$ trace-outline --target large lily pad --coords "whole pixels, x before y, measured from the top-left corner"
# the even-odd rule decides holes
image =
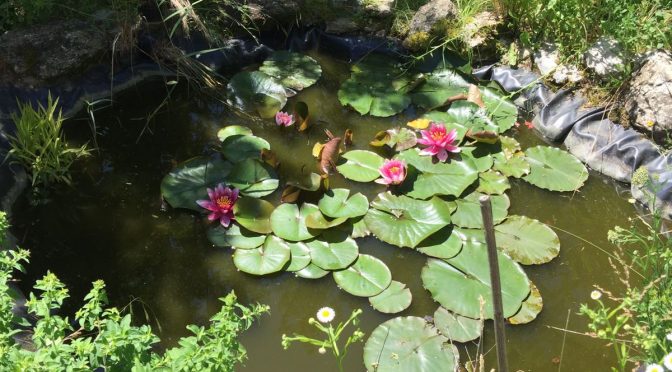
[[[391,314],[401,312],[410,306],[412,299],[412,295],[410,289],[406,288],[406,285],[397,281],[392,281],[388,288],[379,294],[368,299],[373,308],[380,312]]]
[[[228,93],[227,99],[228,103],[237,107],[242,110],[256,113],[263,118],[271,118],[286,105],[287,99],[284,87],[277,82],[274,78],[262,72],[257,71],[251,72],[243,71],[235,75],[229,82],[227,87]]]
[[[294,272],[299,271],[307,267],[311,262],[310,249],[305,242],[288,242],[287,245],[289,246],[291,254],[291,260],[289,266],[285,270],[290,272]]]
[[[379,259],[369,255],[360,254],[354,264],[344,270],[333,272],[334,279],[340,288],[349,293],[356,296],[367,297],[378,295],[390,285],[391,281],[391,273],[388,267]]]
[[[272,232],[270,221],[270,216],[275,207],[270,202],[260,199],[248,197],[243,197],[238,199],[234,206],[234,214],[236,222],[252,232],[263,234],[267,234]]]
[[[271,194],[276,190],[279,184],[275,170],[273,168],[257,159],[247,159],[235,164],[227,178],[229,184],[239,189],[242,195],[257,198]]]
[[[337,166],[337,170],[346,178],[359,182],[370,182],[380,177],[379,168],[384,164],[384,159],[380,156],[370,151],[360,150],[352,150],[343,154],[342,158],[346,159],[346,162]]]
[[[461,252],[456,257],[447,260],[429,259],[421,274],[424,287],[429,290],[435,300],[447,309],[461,315],[476,319],[481,317],[480,297],[485,303],[483,310],[484,318],[489,319],[493,318],[492,291],[486,245],[466,242]],[[527,276],[518,264],[502,253],[498,251],[498,258],[501,276],[504,317],[510,317],[517,312],[530,291]]]
[[[450,69],[443,69],[431,72],[424,83],[414,90],[411,96],[414,104],[426,109],[431,109],[443,105],[447,99],[454,96],[468,91],[470,83],[465,80],[457,71]]]
[[[318,207],[309,203],[304,203],[300,208],[295,204],[283,204],[277,207],[270,216],[271,227],[274,233],[281,238],[290,241],[303,241],[313,238],[317,235],[307,227],[305,221],[307,216],[315,211],[319,211]]]
[[[207,234],[208,238],[215,246],[222,247],[231,247],[237,249],[251,249],[256,248],[262,245],[266,238],[264,235],[260,235],[249,231],[235,224],[231,224],[228,228],[223,228],[221,225],[208,230]]]
[[[367,227],[377,238],[385,242],[402,247],[415,247],[428,237],[450,223],[450,216],[452,209],[450,204],[438,198],[433,198],[426,201],[417,200],[406,196],[394,196],[390,192],[382,193],[372,202],[371,207],[364,218]]]
[[[291,254],[289,246],[283,241],[277,237],[269,235],[261,247],[252,249],[237,249],[233,256],[235,266],[240,270],[247,273],[255,275],[265,275],[277,272],[281,270],[289,260]]]
[[[314,240],[307,242],[312,263],[325,270],[341,270],[346,268],[351,265],[354,261],[358,259],[359,253],[358,246],[354,239],[350,238],[346,235],[331,232],[327,232],[320,237],[319,240]]]
[[[508,318],[508,321],[512,324],[525,324],[529,323],[534,320],[543,309],[543,301],[540,292],[534,283],[530,281],[530,293],[527,299],[523,302],[520,310],[512,317]]]
[[[219,130],[217,134],[218,138],[221,142],[225,141],[228,137],[236,135],[254,135],[251,129],[247,127],[238,125],[229,125]]]
[[[367,197],[360,193],[358,193],[350,197],[350,190],[346,189],[334,189],[327,191],[318,203],[318,206],[324,215],[334,218],[338,218],[342,217],[347,218],[352,218],[362,216],[368,211],[369,206],[369,202]]]
[[[227,159],[235,163],[250,158],[260,159],[262,150],[270,150],[270,144],[262,138],[251,135],[244,135],[240,134],[236,135],[227,136],[222,143],[221,152]]]
[[[560,248],[560,242],[558,236],[551,228],[537,220],[522,216],[510,216],[507,220],[495,227],[495,232],[497,247],[509,255],[511,258],[524,265],[541,264],[549,262],[559,254]]]
[[[342,217],[333,219],[325,217],[320,210],[318,210],[311,213],[307,216],[305,221],[306,225],[309,229],[317,229],[322,230],[337,226],[342,224],[348,220],[346,217]]]
[[[509,177],[521,178],[530,172],[530,166],[523,153],[517,153],[507,158],[503,153],[493,155],[494,161],[493,169],[496,170]]]
[[[465,197],[455,201],[457,208],[452,217],[452,222],[458,226],[468,228],[483,228],[483,223],[479,199],[483,194],[477,192],[473,192]],[[509,198],[505,194],[501,195],[490,195],[492,207],[494,224],[498,224],[506,218],[510,204]]]
[[[421,242],[416,248],[420,252],[429,256],[444,259],[451,258],[457,255],[462,248],[463,241],[458,234],[453,234],[453,225],[448,225]]]
[[[499,134],[513,127],[518,117],[518,108],[509,98],[505,97],[500,90],[489,87],[480,87],[481,95],[487,109],[489,117],[495,122],[499,128]]]
[[[301,90],[314,84],[321,76],[322,70],[318,62],[309,56],[303,54],[286,51],[276,51],[260,66],[259,71],[273,77],[284,86],[296,90]]]
[[[507,177],[498,172],[491,170],[480,174],[479,177],[479,185],[476,191],[486,194],[494,195],[497,194],[502,194],[511,187]]]
[[[446,337],[455,342],[459,342],[463,343],[474,340],[480,337],[482,333],[483,324],[482,320],[465,317],[450,312],[442,307],[438,307],[434,314],[434,323],[438,330]]]
[[[378,326],[371,334],[364,347],[364,363],[368,372],[418,372],[441,371],[454,371],[458,365],[459,353],[455,346],[451,345],[446,337],[440,334],[436,328],[422,318],[412,316],[408,317],[398,317],[387,321]]]
[[[523,177],[524,180],[536,186],[553,191],[574,191],[581,187],[588,177],[588,171],[581,161],[567,152],[556,148],[545,146],[539,146],[530,148],[525,151],[526,159],[530,166],[530,172],[527,176]]]
[[[295,271],[296,276],[306,279],[319,279],[328,275],[331,271],[324,270],[316,265],[311,263],[304,268],[296,272]]]
[[[226,179],[231,171],[231,163],[219,160],[212,160],[207,158],[199,157],[189,160],[179,165],[163,178],[161,185],[161,194],[166,201],[174,208],[185,208],[197,211],[204,211],[195,201],[208,199],[207,188],[213,188],[220,183],[226,184]]]

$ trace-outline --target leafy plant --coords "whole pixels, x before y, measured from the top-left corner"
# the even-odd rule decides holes
[[[49,94],[46,108],[39,103],[37,111],[29,103],[19,104],[19,113],[11,115],[16,127],[16,135],[8,136],[11,148],[7,155],[25,167],[31,176],[31,182],[34,187],[48,186],[59,182],[70,184],[71,180],[70,168],[76,160],[91,155],[86,145],[76,148],[68,146],[62,132],[63,120],[60,109],[56,115],[58,104],[58,98],[54,100]]]

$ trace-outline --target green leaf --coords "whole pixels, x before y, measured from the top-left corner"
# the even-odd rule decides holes
[[[234,135],[254,135],[251,129],[247,127],[243,126],[235,125],[229,125],[219,130],[217,134],[218,138],[222,143],[227,138]]]
[[[354,239],[350,238],[346,235],[331,232],[327,232],[320,237],[320,240],[313,240],[306,243],[309,249],[312,262],[317,266],[325,270],[341,270],[346,268],[351,265],[354,261],[358,259],[359,253],[358,246]]]
[[[484,151],[485,146],[480,146],[478,147],[462,147],[461,149],[460,158],[474,169],[479,172],[485,172],[491,169],[493,165],[493,158],[488,151]]]
[[[287,181],[287,185],[295,187],[302,190],[311,191],[316,191],[320,188],[322,179],[319,174],[312,172],[311,173],[299,176],[298,178]]]
[[[439,332],[452,341],[464,343],[474,340],[480,337],[482,333],[483,323],[481,320],[464,317],[460,315],[452,313],[442,307],[438,307],[434,314],[434,323]]]
[[[339,287],[345,291],[353,295],[363,297],[371,297],[379,294],[389,286],[391,282],[391,273],[388,267],[379,259],[369,255],[360,254],[354,264],[344,270],[334,272],[333,277]]]
[[[319,210],[317,206],[305,202],[300,208],[295,204],[282,204],[275,209],[271,215],[270,220],[271,226],[274,234],[285,240],[292,241],[303,241],[313,238],[317,235],[307,227],[305,221],[307,216],[312,213]]]
[[[551,228],[537,220],[522,216],[510,216],[507,220],[495,227],[495,234],[497,246],[499,248],[513,259],[524,265],[541,264],[549,262],[554,258],[558,256],[560,249],[560,242],[558,236]]]
[[[255,275],[265,275],[277,272],[281,270],[289,260],[291,254],[289,246],[283,241],[277,237],[269,235],[261,247],[252,249],[237,249],[233,256],[235,266],[240,270],[247,273]]]
[[[309,265],[302,269],[294,273],[299,277],[307,279],[319,279],[329,274],[331,272],[322,269],[311,262]]]
[[[205,210],[196,203],[197,200],[208,200],[207,188],[213,188],[220,183],[226,184],[226,179],[229,175],[231,171],[231,163],[219,160],[213,160],[202,157],[197,157],[180,164],[167,175],[163,179],[161,183],[161,194],[166,201],[174,208],[186,208],[201,212]]]
[[[511,177],[520,178],[526,175],[530,172],[530,165],[527,161],[523,153],[517,153],[512,156],[508,158],[502,153],[498,153],[493,156],[494,162],[493,169],[500,172],[506,176]]]
[[[443,123],[448,131],[455,129],[457,133],[456,143],[460,143],[463,139],[470,128],[464,124],[456,120],[460,120],[456,116],[451,114],[447,112],[437,111],[432,111],[427,113],[422,116],[423,119],[428,119],[434,122],[439,123]]]
[[[477,189],[478,192],[491,195],[498,194],[502,194],[511,187],[507,177],[498,172],[491,170],[480,174],[479,177],[479,185]]]
[[[262,245],[266,239],[265,236],[251,232],[234,224],[231,224],[228,229],[221,226],[222,225],[209,229],[207,232],[208,239],[216,246],[221,247],[231,247],[237,249],[251,249],[256,248]]]
[[[530,294],[527,299],[523,302],[520,310],[513,316],[508,318],[509,323],[514,324],[525,324],[529,323],[534,320],[543,309],[543,301],[540,292],[534,283],[530,281]]]
[[[369,206],[369,202],[367,197],[360,193],[355,194],[349,198],[350,190],[346,189],[334,189],[327,191],[317,204],[323,214],[332,218],[338,218],[342,217],[347,218],[352,218],[362,216],[368,211]]]
[[[313,85],[321,76],[322,70],[318,62],[309,56],[303,54],[286,51],[275,51],[269,58],[265,60],[258,70],[273,77],[284,86],[298,91]]]
[[[487,109],[489,117],[495,122],[496,122],[499,129],[498,133],[502,133],[514,126],[518,116],[518,108],[510,99],[504,96],[500,90],[489,87],[479,87],[481,95]]]
[[[228,94],[227,99],[228,103],[244,111],[257,113],[261,118],[272,118],[286,103],[287,99],[284,87],[270,76],[262,72],[258,71],[250,72],[244,71],[238,73],[232,77],[228,84],[227,88]]]
[[[236,163],[249,158],[260,159],[262,150],[270,150],[270,144],[264,139],[251,135],[229,135],[222,143],[221,152],[229,161]]]
[[[467,93],[469,88],[469,84],[457,71],[450,69],[440,69],[429,74],[426,81],[415,90],[411,95],[413,103],[425,109],[431,109],[443,105],[446,101],[449,98],[462,93]]]
[[[380,312],[389,314],[398,313],[404,310],[410,306],[412,299],[412,295],[410,289],[406,288],[405,284],[393,280],[387,289],[375,296],[369,297],[369,301],[374,309]]]
[[[318,210],[311,213],[307,216],[305,221],[308,228],[311,229],[325,230],[342,224],[348,220],[348,218],[344,217],[333,219],[327,218],[323,215],[321,211]]]
[[[291,260],[289,266],[285,270],[290,272],[294,272],[299,271],[307,267],[311,263],[310,250],[308,246],[307,246],[305,242],[287,242],[288,247],[289,246],[291,254]]]
[[[573,191],[579,189],[588,178],[588,171],[581,161],[567,152],[556,148],[545,146],[539,146],[530,148],[525,151],[526,159],[530,166],[530,172],[527,176],[523,177],[524,180],[536,186],[553,191]]]
[[[458,226],[468,228],[483,228],[483,223],[479,199],[483,194],[477,192],[473,192],[465,197],[455,201],[457,208],[452,217],[452,222]],[[492,206],[494,224],[498,224],[506,218],[510,204],[509,198],[505,194],[501,195],[490,195]]]
[[[455,371],[459,361],[459,353],[456,347],[449,343],[447,338],[440,334],[437,329],[420,317],[409,316],[393,318],[379,325],[371,334],[364,347],[364,363],[368,372],[418,372],[441,371]]]
[[[370,182],[380,177],[379,168],[384,164],[384,159],[380,156],[370,151],[360,150],[352,150],[343,154],[342,158],[346,159],[346,162],[338,166],[337,169],[345,178],[359,182]]]
[[[458,234],[453,234],[453,229],[452,225],[449,225],[436,232],[420,243],[416,248],[420,252],[426,255],[433,257],[445,259],[454,257],[459,253],[462,248],[463,241]]]
[[[367,227],[377,238],[385,242],[402,247],[415,247],[428,237],[450,223],[450,216],[452,209],[450,204],[438,198],[433,198],[427,201],[416,200],[405,196],[394,196],[390,192],[382,193],[372,202],[371,207],[364,218]]]
[[[267,234],[272,232],[270,221],[270,216],[275,207],[270,202],[256,198],[246,197],[241,197],[236,202],[234,206],[234,214],[236,222],[250,231],[262,234]]]
[[[235,164],[227,178],[229,184],[239,189],[242,195],[257,198],[272,194],[277,188],[279,183],[274,169],[273,168],[257,159],[247,159]]]

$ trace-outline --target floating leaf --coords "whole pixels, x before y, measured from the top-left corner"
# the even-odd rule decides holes
[[[507,176],[510,177],[520,178],[526,175],[530,172],[530,165],[527,161],[523,153],[518,153],[508,158],[502,153],[498,153],[493,156],[494,162],[493,169],[498,171]]]
[[[262,150],[270,150],[270,144],[262,138],[251,135],[230,135],[222,142],[221,153],[229,160],[236,163],[249,158],[260,159]]]
[[[282,203],[295,203],[300,195],[301,191],[301,189],[295,186],[289,185],[287,185],[283,191],[281,195],[281,199],[280,199]]]
[[[487,170],[489,171],[479,174],[479,185],[477,191],[481,193],[493,195],[496,194],[502,194],[511,187],[507,177],[498,172],[491,170]]]
[[[284,86],[299,91],[314,84],[320,77],[322,73],[321,67],[317,61],[311,57],[303,54],[286,51],[275,51],[270,57],[265,60],[258,70],[264,73],[275,78]]]
[[[315,158],[320,159],[321,155],[321,153],[325,145],[325,144],[318,142],[317,141],[314,145],[312,150],[311,153]]]
[[[286,244],[289,246],[291,254],[291,260],[289,266],[285,270],[290,272],[294,272],[299,271],[305,268],[310,264],[311,260],[310,254],[310,250],[305,242],[287,242]]]
[[[286,103],[287,99],[284,87],[278,83],[270,76],[262,72],[257,71],[251,72],[243,71],[235,75],[229,82],[227,87],[228,95],[227,99],[228,103],[245,111],[258,113],[261,118],[272,118]]]
[[[221,226],[222,225],[209,229],[207,232],[208,239],[216,246],[221,247],[231,247],[237,249],[251,249],[256,248],[262,245],[266,238],[264,235],[259,235],[249,231],[234,224],[231,224],[228,229]]]
[[[541,264],[549,262],[559,254],[560,248],[560,242],[558,236],[551,228],[537,220],[522,216],[510,216],[507,220],[495,227],[495,234],[497,246],[504,252],[508,254],[511,258],[524,265]]]
[[[429,256],[444,259],[451,258],[457,255],[462,248],[462,240],[459,235],[452,233],[453,229],[452,225],[450,225],[433,234],[419,244],[416,248],[418,251]]]
[[[230,136],[237,135],[254,135],[251,129],[247,127],[243,126],[235,125],[229,125],[219,130],[217,134],[219,140],[222,142]]]
[[[457,208],[452,217],[452,222],[458,226],[468,228],[483,228],[483,223],[479,199],[483,194],[478,192],[474,192],[461,199],[456,199]],[[493,220],[494,224],[498,224],[506,218],[510,204],[509,198],[505,195],[491,195],[491,200],[493,215]]]
[[[466,137],[477,142],[489,144],[496,144],[499,140],[499,136],[496,132],[487,130],[476,131],[468,130],[466,134],[465,133]]]
[[[226,183],[225,179],[231,173],[231,163],[219,160],[213,160],[202,157],[197,157],[189,160],[177,166],[167,175],[163,179],[161,183],[161,194],[166,201],[174,208],[185,208],[197,211],[205,211],[195,202],[198,200],[204,200],[208,199],[207,188],[213,188],[220,183]]]
[[[438,307],[434,314],[434,323],[439,332],[452,341],[464,343],[474,340],[480,337],[482,333],[483,323],[481,320],[466,317],[452,313],[442,307]]]
[[[341,270],[346,268],[351,265],[354,261],[358,259],[359,251],[357,243],[346,235],[327,232],[320,237],[320,240],[314,240],[307,242],[310,252],[312,263],[325,270]]]
[[[309,122],[310,116],[308,106],[305,102],[299,101],[294,104],[294,114],[296,122],[298,126],[298,131],[305,131],[309,126]]]
[[[275,236],[269,235],[261,247],[252,249],[237,249],[233,256],[235,266],[240,270],[247,273],[255,275],[265,275],[277,272],[281,270],[289,260],[291,255],[289,246],[283,241]]]
[[[527,299],[523,302],[520,310],[512,317],[508,318],[508,321],[512,324],[525,324],[529,323],[534,320],[543,309],[543,301],[540,292],[534,283],[530,281],[530,294]]]
[[[500,144],[503,155],[507,158],[510,158],[519,152],[520,152],[521,148],[520,143],[512,137],[504,136],[500,136]]]
[[[457,71],[450,69],[442,69],[429,74],[425,83],[421,85],[413,92],[411,96],[414,104],[426,109],[443,106],[448,99],[459,94],[463,94],[467,93],[470,83],[465,80]]]
[[[387,321],[378,326],[371,334],[364,347],[364,361],[367,371],[374,372],[417,372],[440,371],[455,371],[458,365],[459,353],[456,347],[449,343],[448,339],[439,333],[437,329],[420,317],[408,316],[410,317],[398,317]]]
[[[297,271],[295,274],[299,277],[307,279],[319,279],[329,274],[331,272],[322,269],[312,263],[301,270]]]
[[[346,129],[344,133],[343,140],[343,142],[344,146],[349,147],[347,146],[352,146],[353,142],[354,132],[350,129]]]
[[[460,157],[464,162],[468,164],[478,172],[484,172],[489,170],[492,166],[494,161],[491,155],[486,151],[482,150],[482,147],[462,147]]]
[[[271,215],[270,220],[271,226],[274,234],[283,239],[290,241],[301,241],[310,239],[317,236],[307,228],[305,220],[308,215],[319,210],[317,206],[305,202],[300,208],[295,204],[282,204],[275,209]]]
[[[345,153],[343,157],[347,161],[343,164],[337,166],[337,170],[346,178],[359,182],[370,182],[380,177],[379,168],[384,164],[384,159],[380,156],[370,151],[360,150],[353,150]]]
[[[421,273],[423,285],[432,295],[434,299],[447,309],[458,314],[472,318],[480,318],[481,313],[480,298],[484,301],[483,312],[485,320],[493,318],[492,292],[486,245],[467,242],[460,253],[456,257],[446,260],[430,258]],[[498,258],[502,288],[503,306],[504,317],[509,317],[515,314],[530,291],[527,276],[520,266],[503,253],[498,252]]]
[[[489,117],[496,122],[499,129],[500,134],[514,126],[518,116],[518,108],[511,100],[503,95],[500,90],[489,87],[480,87],[481,96],[487,109]]]
[[[389,314],[398,313],[404,310],[410,306],[412,299],[412,295],[410,289],[406,288],[406,285],[397,281],[392,281],[388,288],[376,296],[369,297],[369,301],[373,308],[380,312]]]
[[[352,218],[362,216],[368,211],[369,205],[368,199],[361,192],[349,197],[351,191],[347,189],[333,189],[328,191],[327,191],[318,203],[318,206],[324,215],[334,218],[341,218],[339,217]]]
[[[322,179],[320,175],[316,173],[312,172],[311,173],[302,175],[298,178],[287,181],[287,185],[293,186],[299,189],[309,191],[316,191],[320,188]]]
[[[429,120],[432,118],[428,118],[424,117],[408,122],[406,125],[412,128],[420,130],[428,128],[431,122],[431,121],[435,121],[437,120]],[[439,120],[437,121],[442,122],[443,121]],[[441,112],[437,112],[435,113],[439,113]]]
[[[276,169],[278,168],[280,164],[279,160],[277,156],[273,151],[265,149],[261,149],[261,158],[263,162],[267,164]]]
[[[351,237],[354,238],[359,238],[368,236],[372,233],[371,232],[368,228],[364,220],[364,218],[360,218],[359,220],[353,223],[352,228]]]
[[[530,172],[527,176],[523,177],[524,180],[536,186],[553,191],[574,191],[581,187],[588,177],[588,171],[581,161],[567,152],[556,148],[545,146],[539,146],[530,148],[525,151],[526,159],[530,166]]]
[[[237,200],[234,206],[234,214],[236,222],[250,231],[262,234],[268,234],[272,231],[269,218],[275,207],[267,201],[255,198],[243,197]]]
[[[258,198],[268,195],[275,191],[278,186],[278,180],[274,169],[273,168],[257,159],[247,159],[236,163],[226,179],[230,185],[239,189],[242,195]]]
[[[354,264],[344,270],[333,272],[334,279],[340,288],[349,293],[356,296],[367,297],[378,295],[390,285],[391,281],[391,273],[388,267],[379,259],[369,255],[360,254]]]
[[[452,209],[450,204],[438,198],[433,198],[426,201],[417,200],[406,196],[395,196],[387,192],[381,194],[371,203],[371,207],[364,218],[367,227],[377,238],[385,242],[402,247],[415,247],[428,237],[438,231],[449,223]]]
[[[322,230],[337,226],[347,221],[348,217],[342,217],[333,219],[325,217],[320,210],[310,213],[306,218],[306,226],[310,229],[318,229]]]

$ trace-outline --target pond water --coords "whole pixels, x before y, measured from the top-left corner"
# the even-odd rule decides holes
[[[306,101],[317,124],[306,133],[276,127],[272,120],[254,120],[234,115],[214,99],[193,96],[193,91],[178,88],[136,144],[147,115],[161,103],[167,91],[163,82],[146,83],[117,96],[115,107],[96,112],[99,151],[78,170],[74,188],[61,189],[47,204],[32,207],[25,196],[14,209],[14,233],[33,255],[22,285],[27,292],[34,281],[51,269],[67,284],[73,297],[65,305],[70,310],[77,308],[93,280],[104,279],[113,305],[130,309],[138,320],[150,322],[163,341],[161,347],[169,347],[187,333],[185,326],[191,323],[204,324],[221,307],[217,299],[234,289],[242,303],[258,302],[271,305],[271,316],[265,316],[241,338],[250,356],[240,372],[336,370],[332,357],[318,354],[315,348],[297,344],[285,352],[280,343],[282,334],[295,332],[316,335],[306,321],[322,306],[332,306],[341,320],[356,308],[363,308],[361,328],[368,334],[379,324],[393,317],[373,311],[366,298],[357,298],[338,289],[331,276],[316,280],[301,279],[288,272],[259,278],[236,271],[229,249],[214,248],[206,237],[207,219],[187,210],[163,210],[159,188],[161,180],[178,162],[209,152],[217,143],[217,130],[232,123],[251,126],[255,134],[267,139],[280,161],[281,184],[288,175],[317,170],[310,152],[315,142],[326,140],[323,127],[339,134],[348,128],[354,130],[354,149],[370,149],[368,143],[378,130],[403,125],[416,116],[411,110],[389,119],[364,117],[339,105],[336,95],[340,82],[348,76],[347,64],[317,55],[324,72],[319,82],[290,100]],[[610,267],[605,253],[573,235],[584,237],[608,252],[607,231],[615,225],[626,226],[637,211],[627,200],[623,186],[592,173],[585,186],[575,193],[549,192],[512,178],[510,214],[525,215],[555,227],[562,243],[560,256],[550,263],[524,269],[542,293],[545,310],[531,324],[507,327],[507,348],[511,370],[542,371],[606,370],[612,363],[611,349],[588,337],[560,331],[551,327],[585,331],[585,320],[577,315],[580,302],[589,302],[593,284],[618,289],[618,282]],[[413,304],[400,315],[432,315],[438,306],[422,286],[419,273],[427,258],[409,249],[400,249],[370,237],[358,240],[360,251],[379,257],[390,267],[394,279],[406,283],[413,293]],[[375,184],[357,184],[336,176],[331,179],[332,187],[348,187],[364,193],[371,199],[385,188]],[[70,139],[85,140],[91,131],[84,116],[69,121]],[[354,345],[345,363],[347,371],[363,371],[362,345]],[[542,143],[528,128],[511,130],[524,148]],[[493,331],[488,321],[484,339],[488,365],[494,367]],[[476,350],[473,346],[460,347],[463,362]],[[279,203],[279,190],[269,200]],[[562,354],[561,367],[556,363]]]

